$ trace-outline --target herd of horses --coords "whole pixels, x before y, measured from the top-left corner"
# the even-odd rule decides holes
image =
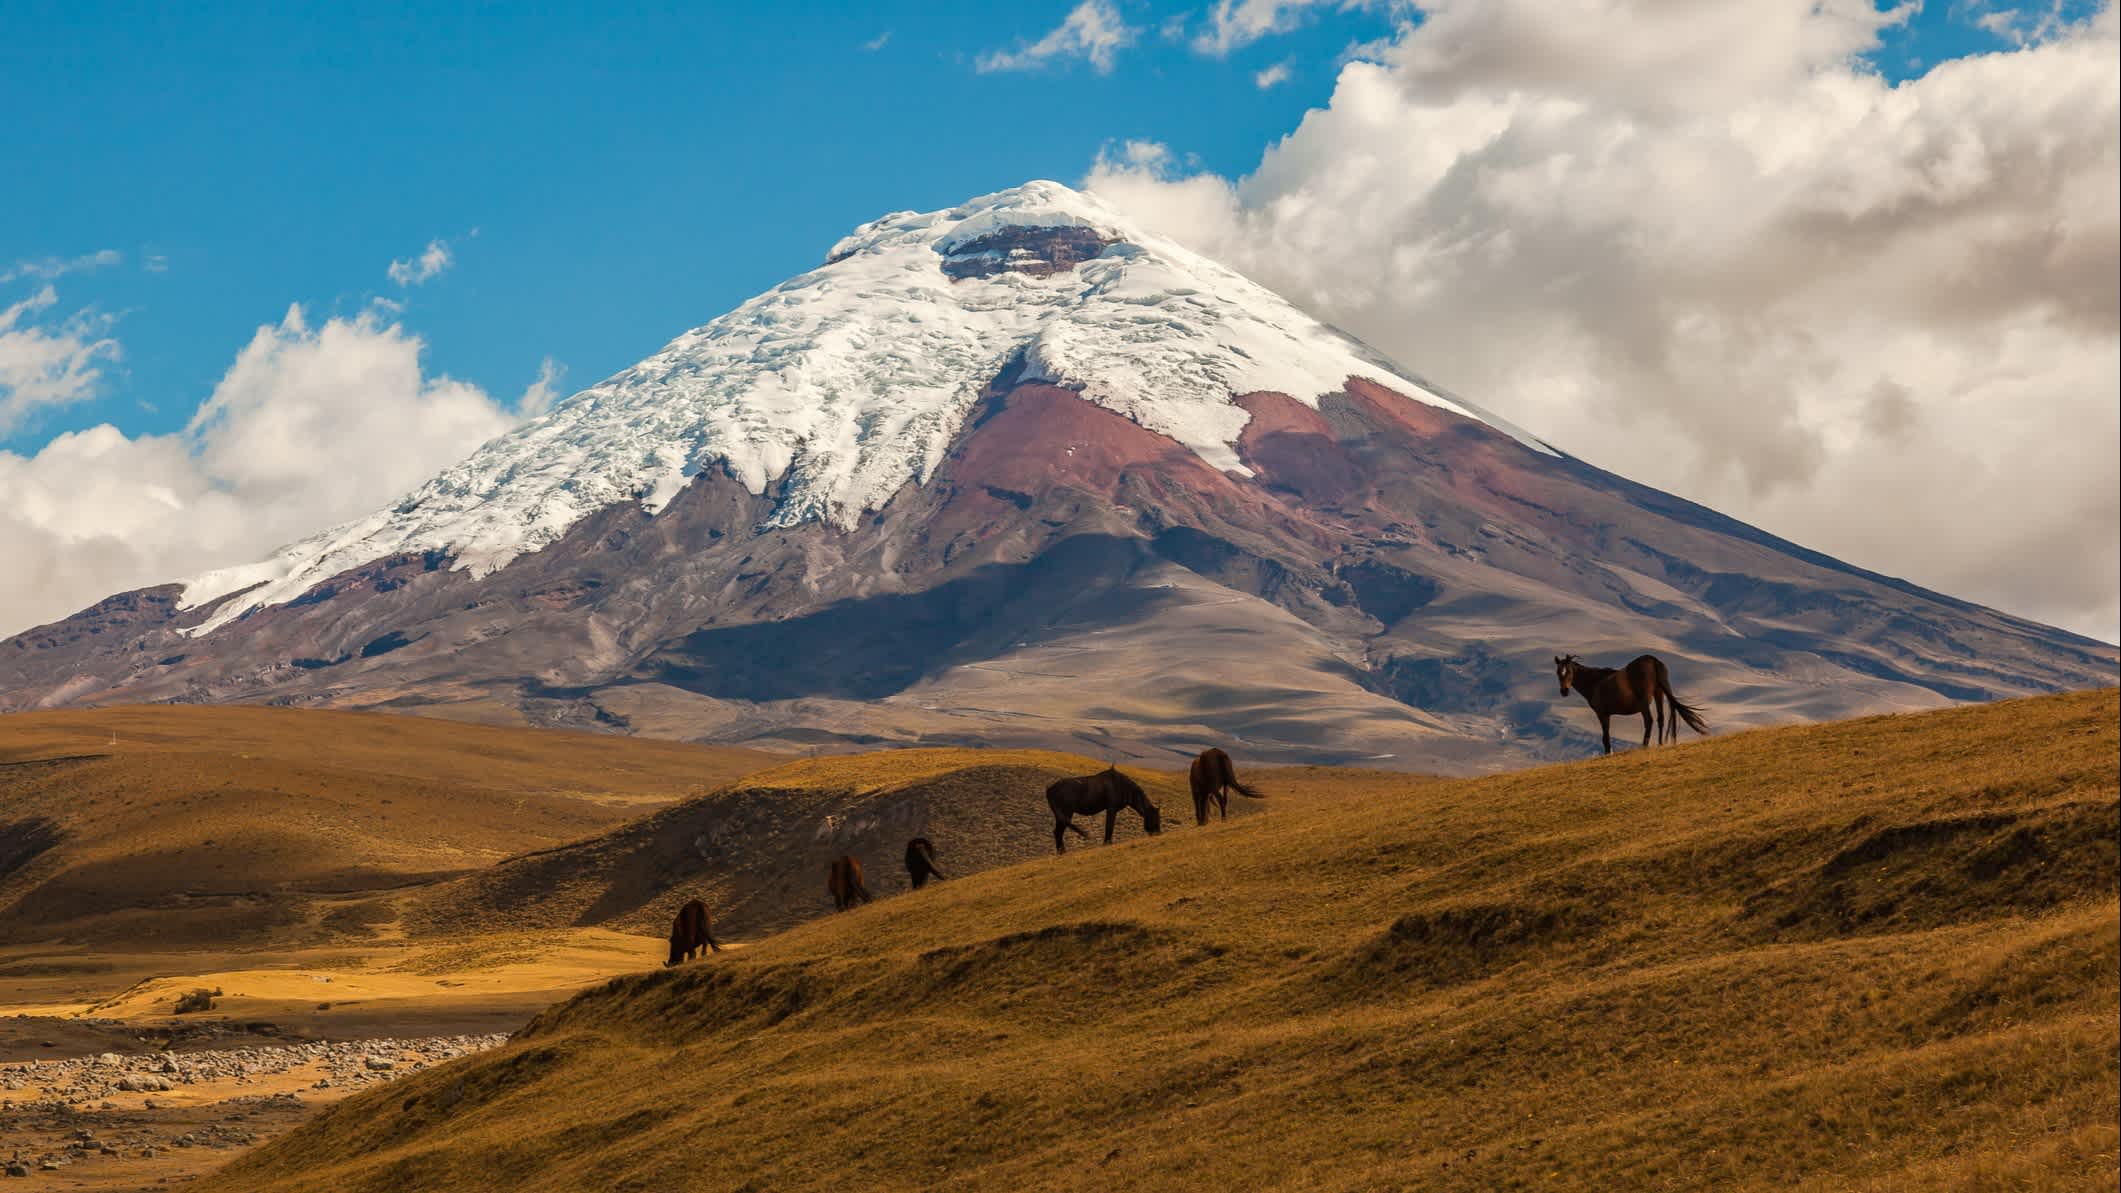
[[[1698,708],[1681,702],[1672,691],[1667,668],[1662,661],[1646,653],[1619,669],[1587,666],[1571,654],[1554,657],[1562,697],[1580,691],[1599,720],[1605,754],[1612,750],[1610,723],[1613,716],[1643,716],[1644,746],[1678,740],[1681,723],[1704,735],[1709,730]],[[1065,834],[1072,831],[1087,841],[1088,833],[1074,822],[1074,817],[1104,815],[1103,843],[1110,845],[1120,811],[1134,810],[1149,836],[1161,833],[1161,813],[1138,783],[1118,770],[1115,764],[1096,774],[1060,779],[1047,787],[1046,799],[1054,818],[1053,837],[1056,854],[1065,853]],[[1211,805],[1226,821],[1229,791],[1257,800],[1265,796],[1238,780],[1229,754],[1211,746],[1191,761],[1189,780],[1197,825],[1206,825]],[[704,951],[720,951],[711,933],[711,917],[704,903],[694,898],[679,909],[670,931],[668,967],[679,964]],[[827,889],[837,912],[872,902],[857,857],[842,854],[828,864]],[[903,859],[913,890],[945,876],[937,866],[934,845],[924,836],[908,841]]]
[[[1161,812],[1136,782],[1110,764],[1104,772],[1055,781],[1047,789],[1047,801],[1055,818],[1054,839],[1057,854],[1065,851],[1065,833],[1070,830],[1087,839],[1087,833],[1073,822],[1074,816],[1104,814],[1104,843],[1111,844],[1118,812],[1131,809],[1141,817],[1145,829],[1151,836],[1161,832]],[[1237,781],[1233,764],[1225,750],[1210,747],[1194,759],[1189,773],[1197,824],[1205,824],[1212,805],[1226,821],[1229,791],[1253,798],[1264,798],[1260,792]],[[667,967],[720,949],[711,932],[711,917],[705,903],[695,898],[680,908],[671,926]],[[827,867],[827,890],[837,912],[872,902],[859,859],[850,854],[832,858]],[[944,880],[931,840],[915,836],[905,846],[904,863],[912,889],[921,889],[930,879]]]

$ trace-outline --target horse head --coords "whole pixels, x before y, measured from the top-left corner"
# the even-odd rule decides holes
[[[1556,671],[1560,686],[1560,695],[1565,696],[1569,694],[1578,669],[1578,662],[1575,655],[1555,656]]]
[[[1135,809],[1142,818],[1145,830],[1149,835],[1160,834],[1161,826],[1160,812],[1156,805],[1149,801],[1143,788],[1129,777],[1118,771],[1116,765],[1108,768],[1108,773],[1124,797],[1127,805]]]

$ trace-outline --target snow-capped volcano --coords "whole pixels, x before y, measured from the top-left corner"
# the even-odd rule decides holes
[[[987,382],[1017,361],[1024,380],[1049,380],[1187,447],[1216,468],[1249,474],[1235,447],[1250,417],[1237,395],[1274,391],[1311,407],[1355,376],[1498,428],[1537,450],[1552,450],[1529,435],[1429,385],[1239,274],[1133,225],[1096,196],[1038,180],[935,213],[898,212],[862,226],[832,247],[826,262],[680,337],[641,363],[559,403],[545,416],[493,441],[392,507],[290,546],[268,562],[210,572],[185,586],[187,609],[239,592],[197,628],[203,634],[256,607],[289,601],[329,575],[400,552],[444,551],[480,576],[556,541],[583,517],[620,500],[656,513],[701,470],[724,467],[755,495],[777,487],[770,526],[822,521],[847,529],[910,483],[927,483]]]
[[[2114,649],[1871,574],[1584,464],[1428,384],[1239,275],[1137,227],[1096,198],[1040,181],[940,212],[890,214],[832,245],[821,265],[739,306],[469,456],[386,510],[293,545],[265,563],[111,597],[72,618],[0,641],[0,710],[85,702],[244,701],[379,708],[783,746],[965,743],[1061,746],[1173,764],[1212,743],[1263,761],[1357,761],[1464,771],[1578,753],[1597,741],[1581,711],[1556,699],[1550,657],[1565,650],[1599,662],[1656,651],[1683,697],[1726,727],[2113,683]]]

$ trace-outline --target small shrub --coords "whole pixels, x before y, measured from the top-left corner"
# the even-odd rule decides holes
[[[210,991],[200,988],[179,997],[174,1008],[175,1014],[184,1014],[210,1010],[214,1007],[214,999],[222,995],[222,990],[217,987]]]

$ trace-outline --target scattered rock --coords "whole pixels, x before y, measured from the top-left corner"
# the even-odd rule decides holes
[[[311,1089],[360,1089],[432,1068],[436,1064],[506,1043],[506,1034],[489,1035],[355,1041],[286,1043],[239,1048],[129,1054],[109,1053],[56,1060],[0,1064],[0,1089],[29,1091],[25,1104],[50,1109],[118,1108],[106,1100],[115,1092],[163,1093],[182,1087],[226,1083],[245,1085],[306,1066],[317,1068]],[[167,1108],[167,1101],[149,1098],[142,1101],[146,1109]],[[12,1099],[0,1099],[0,1109],[22,1105]]]

